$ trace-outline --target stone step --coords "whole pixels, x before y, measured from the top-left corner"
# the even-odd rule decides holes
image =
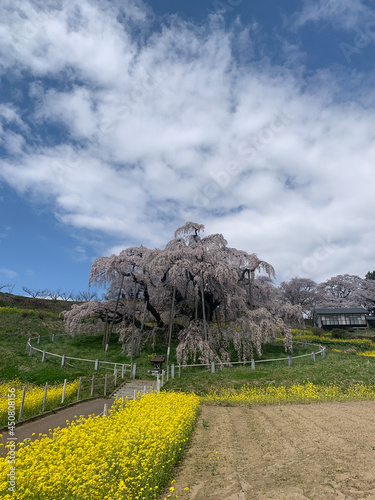
[[[116,399],[119,398],[123,398],[134,399],[134,395],[137,395],[139,392],[144,393],[153,392],[151,391],[156,390],[156,383],[152,381],[134,381],[132,382],[128,382],[123,384],[118,388],[114,392],[111,396]]]

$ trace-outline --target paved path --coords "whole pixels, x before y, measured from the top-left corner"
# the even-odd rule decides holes
[[[86,417],[92,414],[98,415],[103,412],[104,404],[107,404],[109,409],[114,400],[115,399],[96,399],[89,401],[83,402],[68,408],[63,409],[53,414],[48,415],[31,422],[20,425],[16,425],[15,434],[16,442],[22,442],[24,439],[29,438],[33,440],[38,438],[40,433],[49,435],[49,429],[53,429],[58,427],[62,428],[67,426],[66,420],[71,421],[82,415]],[[3,432],[3,436],[0,441],[2,444],[6,444],[9,435],[7,432]],[[6,456],[6,449],[2,446],[0,449],[0,456]],[[35,432],[35,436],[31,435]]]

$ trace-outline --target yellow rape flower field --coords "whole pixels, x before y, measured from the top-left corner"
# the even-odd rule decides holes
[[[54,430],[53,436],[42,436],[37,440],[26,446],[22,445],[16,453],[16,490],[13,494],[8,491],[7,475],[10,471],[10,465],[7,458],[0,459],[0,495],[1,499],[40,500],[56,499],[63,500],[81,499],[100,500],[138,500],[155,499],[168,481],[173,467],[181,456],[188,443],[189,437],[194,426],[199,406],[199,399],[195,394],[190,395],[179,393],[151,393],[133,401],[127,401],[123,409],[119,400],[109,416],[84,418],[70,423],[67,428]]]
[[[8,417],[8,394],[9,390],[15,389],[15,399],[16,417],[18,415],[20,408],[23,387],[25,384],[18,380],[14,380],[0,383],[0,426],[6,425]],[[31,384],[26,384],[26,389],[23,413],[23,418],[34,416],[41,412],[43,403],[44,391],[44,386],[34,386]],[[47,393],[46,410],[60,406],[63,392],[63,384],[49,386]],[[65,401],[69,401],[73,396],[77,394],[78,384],[78,380],[66,384]]]
[[[366,352],[362,352],[356,353],[360,356],[369,357],[375,357],[375,351],[364,351]]]
[[[233,404],[279,404],[302,403],[329,401],[349,401],[375,399],[375,386],[360,384],[354,384],[346,389],[332,384],[324,386],[322,385],[316,385],[309,381],[305,383],[286,386],[282,386],[270,385],[261,387],[251,386],[244,386],[239,390],[224,388],[217,390],[211,390],[200,398],[202,403]]]

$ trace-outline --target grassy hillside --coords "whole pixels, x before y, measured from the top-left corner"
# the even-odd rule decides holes
[[[107,352],[102,351],[102,335],[78,335],[75,339],[58,335],[53,343],[51,338],[53,333],[60,334],[64,333],[63,324],[59,314],[71,307],[71,302],[36,299],[0,293],[0,380],[17,378],[21,380],[42,384],[46,382],[61,382],[66,378],[70,380],[94,373],[93,365],[72,363],[73,366],[60,367],[60,361],[54,358],[48,358],[46,363],[41,363],[41,354],[30,357],[26,352],[26,343],[28,338],[42,336],[40,348],[59,354],[90,359],[97,359],[121,363],[129,363],[130,359],[121,352],[118,336],[113,335]],[[176,366],[176,378],[166,383],[165,389],[192,391],[204,391],[211,387],[229,387],[236,388],[246,384],[258,385],[299,383],[307,379],[316,384],[337,383],[345,387],[356,383],[375,384],[375,357],[362,357],[357,355],[360,351],[373,349],[369,340],[365,347],[359,343],[343,343],[338,339],[331,339],[327,344],[327,356],[324,360],[319,356],[314,364],[310,358],[295,359],[290,368],[285,361],[256,364],[256,370],[252,371],[250,365],[219,369],[213,374],[204,368],[182,369],[182,377],[178,379],[178,370]],[[166,355],[166,347],[161,341],[154,346],[150,342],[145,348],[142,354],[134,360],[140,369],[139,376],[147,377],[147,370],[152,367],[150,360],[154,353]],[[286,356],[281,346],[267,346],[263,358],[275,358]],[[296,345],[294,355],[303,354],[305,349]],[[176,363],[174,346],[172,346],[171,363]],[[366,332],[368,337],[372,332]]]

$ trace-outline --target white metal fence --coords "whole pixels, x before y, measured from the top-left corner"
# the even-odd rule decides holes
[[[53,334],[51,337],[49,336],[29,338],[26,345],[26,351],[30,357],[34,355],[37,352],[42,354],[41,361],[45,362],[48,356],[58,358],[56,359],[61,359],[61,367],[68,365],[72,366],[68,361],[76,361],[91,364],[93,364],[94,370],[97,371],[101,368],[103,369],[110,370],[117,376],[120,371],[122,380],[127,372],[135,379],[136,364],[119,363],[115,362],[105,361],[97,359],[88,359],[69,356],[65,354],[58,354],[45,350],[39,348],[32,345],[32,341],[36,340],[37,345],[40,345],[41,339],[47,338],[51,338],[52,341],[55,341],[57,335]]]
[[[287,361],[288,366],[292,366],[293,359],[304,358],[310,357],[314,363],[316,360],[316,356],[320,354],[322,359],[326,357],[326,348],[320,344],[316,344],[305,342],[293,341],[293,344],[303,344],[306,350],[310,345],[317,349],[305,354],[295,356],[289,355],[287,357],[256,360],[252,359],[247,361],[227,362],[216,363],[214,362],[203,364],[204,363],[196,364],[180,364],[176,365],[172,364],[169,370],[169,365],[163,374],[169,381],[169,378],[175,378],[176,374],[176,369],[177,367],[179,377],[181,377],[181,371],[186,368],[199,367],[210,369],[212,373],[215,373],[216,368],[231,367],[234,365],[246,365],[250,364],[252,370],[256,370],[256,363],[275,362]]]

